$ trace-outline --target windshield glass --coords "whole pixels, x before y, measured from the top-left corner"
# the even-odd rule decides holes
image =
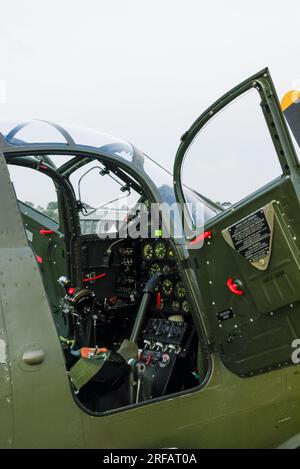
[[[29,146],[49,144],[58,145],[69,150],[77,147],[90,149],[112,157],[117,161],[131,165],[140,176],[155,186],[163,202],[169,205],[175,204],[175,198],[172,173],[157,163],[149,157],[128,143],[104,133],[81,127],[36,120],[20,123],[9,121],[0,121],[0,131],[6,140],[11,145],[28,147]],[[197,227],[202,226],[219,212],[219,208],[198,193],[185,187],[186,199],[189,211]],[[86,182],[96,176],[97,168],[85,180],[85,188],[88,194],[89,204],[92,208],[99,207],[99,194],[96,202],[86,189],[91,186]],[[71,157],[67,155],[56,155],[49,151],[50,157],[57,168],[58,168]],[[120,199],[118,195],[113,194],[109,200]],[[109,192],[102,191],[102,194],[109,196]],[[200,217],[196,215],[197,209],[201,215]],[[105,197],[105,206],[108,201]]]
[[[101,235],[107,233],[116,233],[120,225],[126,218],[130,209],[136,205],[140,196],[134,189],[127,186],[125,182],[119,178],[113,173],[107,170],[102,163],[97,160],[93,160],[71,173],[70,180],[77,198],[80,203],[80,222],[82,234],[96,234]]]
[[[195,137],[186,151],[181,174],[182,182],[190,187],[201,190],[211,198],[223,205],[224,209],[230,209],[231,205],[236,204],[281,175],[282,171],[261,107],[261,98],[256,89],[252,89],[237,98],[212,116],[208,122],[203,126]]]
[[[163,201],[170,205],[172,205],[176,203],[172,174],[149,157],[144,154],[144,170],[155,184]],[[197,227],[201,227],[209,220],[222,210],[216,207],[213,202],[210,204],[200,196],[202,195],[196,193],[187,187],[184,187],[184,191],[189,211],[193,218],[194,223]]]

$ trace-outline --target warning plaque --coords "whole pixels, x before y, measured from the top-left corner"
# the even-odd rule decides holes
[[[251,262],[254,262],[268,255],[270,247],[271,230],[263,210],[261,209],[242,220],[229,228],[228,230],[235,248],[243,257]]]

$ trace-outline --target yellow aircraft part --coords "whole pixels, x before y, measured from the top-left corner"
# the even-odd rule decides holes
[[[300,91],[295,90],[291,90],[284,95],[281,101],[281,108],[283,112],[287,109],[293,104],[295,104],[299,103],[300,99]]]

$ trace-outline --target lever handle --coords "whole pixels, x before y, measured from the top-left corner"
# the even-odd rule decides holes
[[[231,278],[230,277],[227,281],[227,286],[230,291],[234,294],[240,296],[244,295],[244,292],[239,284],[235,283],[235,281]]]
[[[50,229],[40,229],[39,232],[41,235],[47,236],[55,233],[55,231]]]

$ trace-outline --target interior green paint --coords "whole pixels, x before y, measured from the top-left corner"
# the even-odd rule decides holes
[[[219,351],[223,361],[230,370],[242,376],[248,376],[290,364],[292,340],[300,336],[300,292],[299,249],[300,231],[299,218],[296,214],[299,206],[300,174],[299,165],[268,69],[265,69],[226,94],[199,117],[184,136],[176,156],[174,168],[175,191],[179,202],[184,203],[184,197],[181,185],[181,170],[184,158],[191,142],[207,122],[232,101],[251,88],[256,87],[261,97],[261,105],[284,175],[218,215],[208,223],[205,229],[212,231],[212,239],[199,250],[190,250],[190,256],[196,260],[195,264],[198,281],[201,287],[205,316],[215,348]],[[220,232],[226,228],[267,205],[274,200],[275,215],[271,259],[267,270],[259,271],[227,244]],[[235,296],[227,289],[226,280],[232,277],[241,281],[245,292],[244,296]],[[222,322],[218,320],[217,313],[232,307],[235,317],[227,321]],[[201,169],[201,158],[198,165]]]

